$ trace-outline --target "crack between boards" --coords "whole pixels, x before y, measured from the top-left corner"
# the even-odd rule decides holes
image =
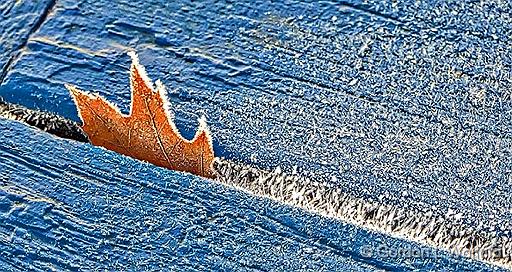
[[[22,50],[26,47],[31,36],[39,30],[43,24],[48,18],[49,15],[57,4],[57,0],[50,0],[46,6],[43,10],[42,14],[38,17],[21,43],[17,47],[13,49],[12,54],[11,52],[10,57],[1,70],[0,77],[0,85],[5,81],[7,74],[15,63],[20,58]]]

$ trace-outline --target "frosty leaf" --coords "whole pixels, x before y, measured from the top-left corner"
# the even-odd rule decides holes
[[[190,141],[182,137],[178,131],[171,117],[166,98],[164,86],[157,80],[155,90],[144,69],[139,63],[136,54],[131,52],[132,61],[130,78],[132,95],[131,102],[131,110],[129,115],[122,114],[117,107],[107,101],[101,96],[84,92],[71,85],[66,85],[72,96],[78,109],[79,115],[83,123],[83,129],[87,134],[92,144],[104,147],[110,150],[160,166],[175,170],[188,172],[198,175],[211,178],[215,175],[211,167],[214,157],[211,137],[204,118],[199,119],[199,128],[194,138]]]

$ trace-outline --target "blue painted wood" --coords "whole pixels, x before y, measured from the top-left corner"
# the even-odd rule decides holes
[[[4,64],[13,59],[5,68],[6,75],[0,86],[0,95],[8,101],[53,112],[78,121],[76,110],[62,83],[69,82],[88,90],[96,90],[127,112],[129,97],[126,50],[137,50],[151,77],[167,84],[179,127],[190,138],[196,130],[198,116],[205,114],[214,134],[216,154],[266,168],[281,166],[290,172],[297,165],[299,173],[335,184],[354,195],[424,212],[445,213],[449,210],[460,214],[467,223],[506,235],[511,228],[511,177],[512,165],[511,114],[510,3],[503,1],[492,2],[404,1],[347,1],[343,2],[289,1],[200,1],[154,1],[58,0],[55,5],[41,2],[18,9],[10,2],[1,5],[3,11],[23,11],[33,8],[41,15],[2,34],[0,55]],[[45,175],[35,174],[24,187],[37,193],[47,192],[36,185],[46,180]],[[112,265],[115,261],[86,261],[100,265]],[[69,194],[78,204],[86,195]],[[19,148],[22,138],[6,146]],[[93,156],[98,149],[84,150],[86,156]],[[4,15],[0,23],[4,26],[9,22]],[[74,211],[79,214],[86,208],[81,206]],[[302,214],[291,216],[300,221]],[[23,218],[17,215],[13,221]]]
[[[505,1],[493,3],[429,1],[413,4],[408,1],[388,3],[377,1],[316,2],[302,1],[240,1],[233,3],[222,1],[119,1],[93,0],[71,1],[57,1],[55,10],[26,44],[26,51],[8,73],[0,88],[0,94],[8,101],[51,111],[78,121],[75,108],[63,84],[69,82],[88,90],[96,90],[127,112],[129,101],[127,50],[137,50],[151,77],[162,79],[167,86],[179,128],[189,137],[193,136],[199,115],[206,114],[213,132],[216,154],[265,168],[280,166],[289,172],[296,166],[301,174],[332,183],[357,196],[425,212],[460,214],[466,223],[508,235],[512,220],[510,195],[512,191],[512,137],[510,16],[510,4]]]
[[[13,121],[0,119],[0,244],[0,271],[82,271],[86,270],[133,271],[364,271],[385,270],[389,271],[430,270],[487,271],[498,269],[479,263],[385,236],[279,204],[270,200],[258,198],[199,177],[155,167],[100,148],[58,138]],[[363,249],[385,252],[370,258],[364,254]],[[410,257],[389,250],[408,249],[414,250]]]
[[[55,4],[56,0],[44,0],[38,1],[22,0],[18,1],[12,0],[8,0],[0,2],[0,81],[3,81],[7,72],[11,67],[25,48],[27,42],[30,35],[36,32],[49,14]]]

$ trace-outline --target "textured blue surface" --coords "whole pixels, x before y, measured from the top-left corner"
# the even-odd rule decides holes
[[[333,220],[327,219],[238,191],[201,178],[160,168],[85,144],[59,139],[16,122],[0,119],[0,221],[0,271],[90,270],[143,271],[151,270],[196,271],[367,271],[381,270],[404,271],[413,269],[475,271],[493,269],[480,263],[438,252],[435,258],[389,257],[385,255],[368,258],[361,251],[361,247],[373,250],[408,248],[433,254],[432,249],[388,237]]]
[[[51,9],[55,3],[55,0],[25,1],[11,1],[9,0],[0,2],[0,81],[4,79],[6,73],[11,67],[25,48],[30,35],[37,31],[45,20]]]
[[[481,222],[510,229],[512,204],[510,200],[512,161],[510,56],[508,3],[491,4],[430,2],[416,6],[401,2],[396,5],[290,1],[274,3],[264,1],[228,3],[223,1],[197,2],[178,1],[172,2],[94,1],[58,1],[48,18],[29,40],[25,49],[2,83],[0,93],[8,101],[51,111],[78,120],[74,106],[62,83],[70,82],[86,90],[96,90],[127,111],[129,98],[127,71],[129,61],[125,51],[137,50],[151,77],[161,79],[168,87],[180,129],[191,138],[197,126],[196,117],[206,113],[215,138],[215,147],[218,155],[268,168],[280,166],[289,171],[297,165],[299,173],[335,183],[356,195],[423,210],[436,206],[441,214],[452,209],[477,225]]]
[[[1,62],[5,76],[1,82],[0,95],[8,101],[53,112],[78,121],[76,110],[62,83],[73,83],[86,90],[96,90],[127,112],[129,103],[128,70],[129,65],[128,50],[137,50],[151,78],[160,78],[167,85],[179,128],[190,138],[196,130],[198,117],[205,113],[212,131],[217,155],[267,168],[279,166],[290,172],[296,165],[299,173],[337,184],[346,191],[358,196],[424,212],[461,214],[462,221],[508,235],[511,228],[512,151],[511,4],[507,1],[464,2],[440,1],[349,1],[343,2],[317,1],[200,1],[116,1],[96,0],[70,1],[60,0],[55,2],[10,1],[0,5],[2,12]],[[15,14],[31,19],[29,23],[19,19],[13,30],[3,31]]]

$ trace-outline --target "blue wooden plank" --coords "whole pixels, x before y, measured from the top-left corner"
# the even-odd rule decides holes
[[[37,1],[23,0],[19,1],[11,0],[0,2],[0,81],[3,81],[7,72],[22,52],[30,35],[36,32],[49,14],[55,4],[56,0],[47,0]]]
[[[280,166],[289,172],[296,166],[298,173],[332,183],[357,196],[414,210],[420,213],[459,214],[465,223],[491,230],[498,235],[506,235],[511,228],[512,204],[507,196],[512,192],[511,119],[510,40],[509,4],[448,3],[440,0],[411,5],[408,1],[390,5],[385,3],[284,1],[278,2],[265,1],[228,3],[221,1],[194,2],[188,1],[82,1],[58,1],[55,11],[27,43],[28,52],[13,66],[0,88],[0,95],[9,101],[54,112],[78,121],[74,106],[62,83],[69,82],[88,90],[96,90],[127,112],[129,97],[126,50],[137,50],[151,77],[162,79],[168,87],[179,128],[191,138],[197,126],[196,118],[206,113],[213,132],[216,154],[265,168]]]
[[[0,119],[0,233],[0,271],[72,271],[97,270],[120,271],[371,271],[379,270],[396,271],[416,270],[501,271],[497,268],[369,231],[244,193],[202,178],[155,167],[100,148],[54,137],[13,121]],[[409,249],[417,253],[387,255],[387,250]],[[361,249],[384,252],[370,258]]]
[[[160,78],[168,85],[179,127],[190,138],[194,132],[198,115],[207,114],[214,135],[216,154],[266,168],[281,166],[290,172],[295,166],[300,174],[331,183],[356,196],[409,209],[419,213],[458,214],[465,223],[500,236],[510,236],[512,204],[510,200],[512,163],[511,114],[510,3],[503,1],[492,3],[429,1],[415,3],[395,1],[391,3],[367,1],[327,2],[293,1],[240,1],[236,3],[221,1],[172,1],[84,1],[59,1],[38,32],[30,37],[20,58],[7,69],[7,76],[0,86],[0,94],[8,101],[52,111],[77,121],[76,110],[62,83],[70,82],[89,90],[97,90],[126,111],[129,99],[126,50],[137,50],[151,77]]]

